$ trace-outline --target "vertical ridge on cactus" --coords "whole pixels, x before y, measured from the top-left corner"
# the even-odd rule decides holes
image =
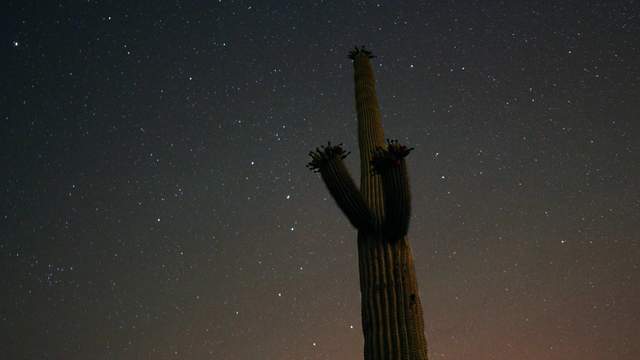
[[[362,324],[364,339],[364,359],[405,360],[427,360],[427,345],[424,332],[423,315],[411,250],[407,236],[411,213],[409,183],[405,159],[412,149],[393,141],[385,142],[375,85],[375,81],[370,59],[374,57],[372,53],[363,47],[357,47],[348,54],[353,61],[360,158],[360,190],[356,187],[342,160],[348,155],[340,145],[322,147],[310,152],[311,160],[307,166],[320,174],[334,200],[358,232],[358,261],[360,280]]]

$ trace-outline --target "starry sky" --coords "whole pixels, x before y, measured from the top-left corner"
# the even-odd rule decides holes
[[[318,175],[306,170],[309,150],[331,140],[354,152],[346,161],[355,178],[359,178],[352,66],[346,54],[355,45],[364,44],[378,56],[373,60],[386,135],[416,148],[408,158],[413,200],[411,234],[431,359],[640,359],[640,197],[640,4],[636,1],[298,1],[9,1],[3,2],[1,27],[0,158],[2,162],[0,216],[0,351],[5,359],[362,359],[362,337],[355,232],[330,197]]]

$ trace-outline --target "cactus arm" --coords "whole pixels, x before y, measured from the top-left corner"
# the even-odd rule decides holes
[[[307,166],[312,171],[319,172],[330,193],[340,208],[354,227],[358,229],[367,231],[372,229],[374,225],[374,216],[365,201],[361,193],[357,188],[344,163],[343,159],[349,154],[344,151],[340,145],[332,146],[330,142],[326,147],[317,148],[309,153],[312,159]]]
[[[413,148],[408,148],[395,141],[387,140],[387,147],[378,147],[374,153],[374,156],[371,162],[373,172],[381,176],[384,201],[384,214],[383,229],[384,233],[392,239],[399,239],[407,235],[411,213],[410,193],[408,177],[405,158]]]

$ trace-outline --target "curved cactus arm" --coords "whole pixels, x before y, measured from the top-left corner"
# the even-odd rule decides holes
[[[330,141],[327,146],[323,146],[314,150],[309,153],[312,159],[306,166],[314,172],[319,172],[329,191],[339,207],[344,213],[353,226],[360,230],[371,230],[374,225],[374,216],[354,182],[342,160],[350,153],[345,152],[340,145],[332,146]]]
[[[387,140],[387,147],[379,147],[374,151],[374,155],[371,163],[373,173],[381,175],[384,200],[384,211],[385,217],[383,223],[383,231],[393,239],[399,239],[403,237],[407,234],[411,215],[411,203],[408,176],[405,158],[413,148],[409,148],[400,144],[395,140]]]

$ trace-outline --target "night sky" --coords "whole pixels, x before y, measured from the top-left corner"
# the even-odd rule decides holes
[[[413,199],[413,215],[410,232],[423,304],[431,359],[582,359],[640,359],[640,4],[636,1],[451,1],[447,2],[251,1],[3,1],[1,29],[0,158],[2,162],[0,222],[0,358],[9,359],[361,359],[363,346],[357,266],[356,232],[336,206],[318,175],[307,170],[308,151],[330,140],[354,152],[346,161],[357,181],[359,174],[353,76],[348,50],[363,43],[378,56],[373,61],[386,136],[415,147],[408,159]]]

